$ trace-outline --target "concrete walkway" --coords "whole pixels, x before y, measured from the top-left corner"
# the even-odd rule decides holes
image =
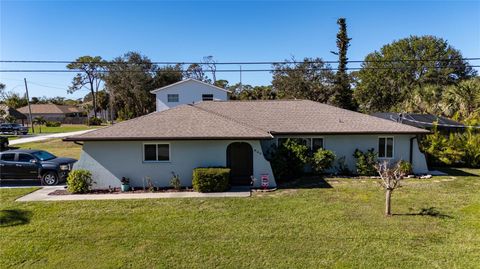
[[[63,138],[69,136],[78,135],[92,131],[95,129],[91,129],[89,130],[85,130],[72,132],[58,133],[51,134],[45,135],[41,135],[23,138],[16,139],[11,141],[9,141],[9,145],[11,146],[25,143],[36,142],[57,138]]]
[[[64,186],[53,186],[51,187],[44,187],[41,189],[26,195],[16,200],[21,202],[40,201],[66,201],[89,200],[113,200],[136,199],[148,199],[171,198],[209,198],[242,197],[250,197],[251,194],[249,189],[245,189],[233,190],[228,192],[210,193],[186,192],[176,192],[154,193],[129,193],[107,194],[88,194],[66,195],[47,195],[56,190],[64,189]]]

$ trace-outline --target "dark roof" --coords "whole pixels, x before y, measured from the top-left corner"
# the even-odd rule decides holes
[[[203,102],[193,105],[183,105],[159,112],[155,112],[144,116],[79,135],[66,138],[67,141],[105,140],[145,140],[190,139],[271,139],[273,134],[407,134],[428,133],[428,131],[410,126],[316,102],[304,100],[275,100],[271,101],[211,101]]]
[[[17,119],[27,119],[27,117],[23,114],[17,110],[13,108],[6,106],[8,105],[0,104],[0,110],[4,110],[8,116],[9,114]]]
[[[440,116],[429,114],[404,113],[383,112],[373,113],[372,116],[374,116],[401,123],[416,127],[422,128],[429,129],[433,127],[435,123],[439,124],[438,128],[465,128],[465,125],[459,122]]]

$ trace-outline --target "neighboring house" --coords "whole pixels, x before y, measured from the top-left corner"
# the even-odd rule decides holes
[[[387,160],[404,160],[412,162],[415,174],[428,172],[424,155],[419,151],[416,137],[429,131],[312,101],[302,100],[273,100],[271,101],[210,101],[178,106],[174,108],[153,113],[80,135],[66,138],[65,141],[83,141],[83,149],[80,159],[75,165],[76,169],[87,169],[91,171],[96,183],[95,188],[106,188],[110,186],[119,186],[121,177],[129,177],[133,186],[143,186],[145,177],[150,177],[157,186],[169,186],[172,171],[179,174],[182,184],[188,186],[192,185],[192,170],[197,167],[224,166],[231,168],[231,184],[249,184],[251,175],[260,180],[263,174],[268,176],[271,188],[276,186],[270,163],[266,158],[267,153],[270,148],[288,138],[300,138],[309,148],[316,149],[320,147],[334,151],[338,159],[344,157],[349,169],[355,170],[355,160],[353,156],[355,149],[366,150],[372,148],[379,153],[379,158]]]
[[[383,112],[378,112],[371,115],[378,117],[405,124],[412,126],[430,130],[437,124],[437,128],[439,131],[450,132],[456,132],[465,130],[465,125],[459,122],[440,116],[429,114],[403,113]]]
[[[32,118],[38,117],[42,117],[48,121],[56,121],[69,124],[82,124],[86,122],[86,117],[84,112],[81,108],[71,105],[42,104],[30,104],[31,108]],[[25,106],[18,109],[18,111],[25,115],[27,117],[29,117],[29,106]]]
[[[4,112],[2,116],[0,116],[0,123],[2,123],[5,121],[4,118],[10,115],[11,116],[15,118],[17,123],[22,123],[20,124],[24,125],[27,118],[24,114],[21,113],[17,110],[6,105],[2,104],[0,104],[0,110]]]
[[[179,105],[197,103],[201,101],[228,100],[230,91],[224,89],[204,82],[193,79],[186,79],[152,91],[150,92],[156,95],[156,111],[160,111],[175,107]]]

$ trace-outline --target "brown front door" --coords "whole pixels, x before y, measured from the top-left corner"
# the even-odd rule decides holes
[[[230,144],[227,148],[227,167],[231,168],[230,175],[230,185],[249,185],[253,174],[253,152],[252,148],[249,143],[241,142],[235,142]]]

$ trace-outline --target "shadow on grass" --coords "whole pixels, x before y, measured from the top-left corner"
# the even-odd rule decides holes
[[[0,228],[3,227],[8,227],[12,226],[23,225],[29,223],[32,214],[31,211],[12,209],[8,210],[0,210]]]
[[[394,214],[392,215],[401,216],[427,216],[439,218],[444,219],[452,219],[453,217],[449,215],[443,214],[437,209],[434,207],[431,207],[427,208],[422,208],[419,212],[415,213]]]
[[[288,182],[279,182],[278,187],[280,189],[306,189],[327,188],[332,188],[332,187],[324,178],[316,176],[313,176],[309,177],[304,177]]]
[[[468,172],[458,168],[444,167],[433,167],[432,170],[438,170],[446,173],[451,176],[457,176],[474,177],[480,177],[480,175],[471,173]]]

